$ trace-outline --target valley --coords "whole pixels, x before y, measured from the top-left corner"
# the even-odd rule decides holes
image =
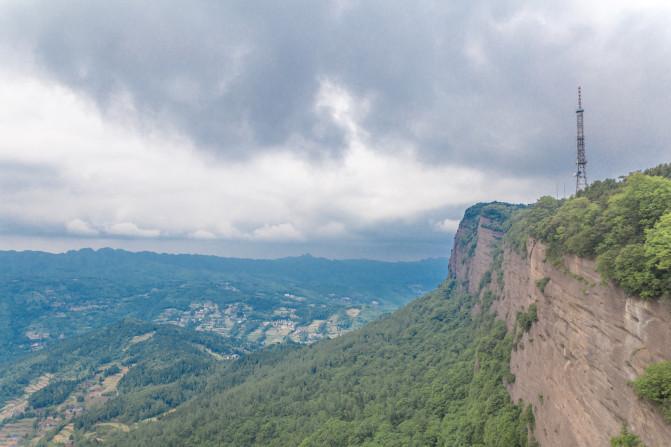
[[[0,252],[2,305],[0,309],[3,337],[0,353],[0,446],[33,445],[71,445],[76,436],[95,441],[119,430],[128,431],[156,419],[203,390],[211,373],[276,344],[281,350],[335,338],[374,320],[439,283],[447,270],[445,258],[407,263],[389,263],[370,261],[332,261],[308,256],[269,261],[133,253],[106,249],[97,251],[85,250],[58,255],[26,252]]]
[[[307,343],[341,334],[394,309],[433,288],[445,276],[447,259],[432,259],[415,262],[389,263],[363,260],[335,261],[307,256],[274,260],[249,260],[189,255],[165,255],[150,253],[132,253],[119,250],[103,249],[98,251],[83,250],[57,255],[35,252],[0,252],[0,297],[0,362],[27,352],[35,352],[56,341],[103,327],[112,322],[128,317],[208,331],[261,345],[289,340]]]

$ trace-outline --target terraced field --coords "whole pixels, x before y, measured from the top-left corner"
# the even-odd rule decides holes
[[[0,422],[19,415],[24,412],[28,404],[29,397],[34,393],[44,388],[49,384],[53,377],[53,374],[44,374],[34,381],[24,389],[24,394],[20,397],[7,402],[4,407],[0,411]],[[0,433],[2,433],[2,429],[0,429]]]

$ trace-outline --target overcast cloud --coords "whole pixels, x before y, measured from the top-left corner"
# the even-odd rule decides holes
[[[437,1],[143,1],[0,1],[0,248],[62,249],[106,245],[167,251],[192,251],[242,256],[280,256],[308,251],[332,257],[366,256],[396,259],[448,254],[451,235],[466,205],[483,200],[533,201],[538,195],[570,192],[574,165],[575,89],[581,83],[585,92],[588,174],[591,179],[614,176],[669,160],[671,136],[671,8],[666,1],[631,2]]]

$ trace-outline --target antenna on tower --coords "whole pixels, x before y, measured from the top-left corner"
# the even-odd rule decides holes
[[[584,110],[582,107],[582,99],[581,88],[579,85],[578,90],[578,106],[576,111],[577,121],[577,158],[576,162],[577,166],[576,177],[576,193],[586,188],[587,186],[586,165],[587,163],[585,151],[585,143],[583,119]]]
[[[582,109],[582,101],[581,92],[581,88],[579,85],[578,90],[578,110]]]

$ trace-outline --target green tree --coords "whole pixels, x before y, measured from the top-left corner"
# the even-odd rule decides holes
[[[648,256],[653,268],[667,271],[671,270],[671,211],[662,216],[653,228],[646,231],[645,254]]]
[[[655,403],[660,407],[666,419],[671,423],[671,361],[663,361],[648,366],[643,374],[632,382],[635,391],[638,395]]]
[[[552,229],[555,234],[555,242],[561,245],[564,251],[581,256],[593,256],[596,243],[599,239],[599,233],[596,226],[596,222],[601,210],[599,206],[593,203],[588,198],[580,197],[565,203],[551,220]]]
[[[653,177],[635,173],[628,177],[622,190],[611,197],[608,202],[608,207],[601,217],[599,224],[600,230],[604,231],[605,235],[601,249],[605,251],[610,248],[623,246],[629,244],[643,242],[645,229],[652,228],[662,215],[671,210],[671,181],[661,177]]]
[[[662,287],[663,281],[648,267],[650,264],[650,259],[646,254],[646,250],[642,244],[629,244],[619,250],[613,261],[610,275],[623,289],[632,294],[638,295],[644,298],[653,298],[661,295],[664,291]]]
[[[596,258],[598,268],[603,277],[613,281],[631,295],[637,295],[643,298],[656,298],[669,293],[671,289],[671,207],[671,179],[659,175],[668,173],[668,165],[645,172],[631,174],[622,181],[608,180],[596,182],[578,195],[565,201],[558,201],[549,197],[543,197],[534,205],[513,214],[509,231],[506,235],[506,242],[522,255],[526,256],[526,241],[530,237],[540,240],[548,247],[548,259],[560,264],[565,254],[573,254],[583,257]]]

